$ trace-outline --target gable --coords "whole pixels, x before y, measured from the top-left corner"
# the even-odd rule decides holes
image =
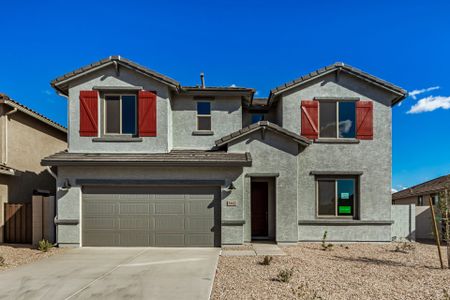
[[[354,88],[356,88],[360,85],[364,85],[366,91],[375,90],[384,91],[388,96],[386,97],[390,99],[390,105],[394,105],[404,99],[407,95],[407,91],[384,80],[343,63],[337,63],[315,71],[294,80],[272,89],[269,96],[269,103],[276,101],[278,96],[285,93],[301,89],[306,85],[307,86],[314,82],[333,81],[341,86],[345,86],[345,82],[342,82],[341,78],[351,78],[358,81],[361,84],[354,84]],[[329,78],[334,78],[334,80],[330,80]]]

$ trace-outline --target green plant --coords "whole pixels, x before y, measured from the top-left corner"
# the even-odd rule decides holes
[[[48,240],[42,239],[43,240],[39,241],[38,248],[39,251],[46,252],[50,250],[53,246]]]
[[[443,238],[446,242],[447,248],[447,256],[448,268],[450,268],[450,191],[450,187],[448,184],[445,189],[439,193],[438,207],[440,212],[441,220],[443,228]]]
[[[2,256],[0,256],[0,266],[5,266],[6,265],[5,260],[6,259]]]
[[[294,269],[292,268],[290,269],[284,269],[279,272],[276,279],[281,282],[288,283],[291,279],[294,273]]]
[[[266,256],[268,255],[264,256],[264,258],[262,262],[259,263],[262,265],[266,265],[266,266],[270,265],[273,259],[273,257],[271,256]]]
[[[450,296],[449,292],[445,289],[443,289],[443,299],[446,300],[450,300]]]
[[[326,251],[328,250],[332,250],[333,245],[332,243],[328,243],[326,242],[327,236],[327,231],[325,231],[322,238],[322,242],[321,247],[322,245],[322,250]]]
[[[314,290],[310,289],[307,283],[303,284],[302,284],[295,289],[296,288],[291,288],[291,290],[293,294],[297,299],[312,300],[318,300],[323,298],[319,296],[318,295],[317,291],[312,291]]]
[[[401,243],[397,243],[396,247],[394,251],[395,252],[399,252],[407,254],[408,253],[415,250],[415,245],[411,243],[405,242]]]

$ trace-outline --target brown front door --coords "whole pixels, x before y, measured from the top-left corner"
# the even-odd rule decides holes
[[[268,182],[251,182],[251,219],[252,237],[268,237]]]

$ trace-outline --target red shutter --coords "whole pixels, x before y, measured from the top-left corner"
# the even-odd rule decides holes
[[[80,127],[79,131],[81,136],[98,136],[98,91],[80,91],[79,102],[80,100]]]
[[[138,128],[139,136],[146,136],[155,137],[157,132],[157,116],[156,97],[156,93],[148,91],[139,91],[138,100]]]
[[[369,140],[373,139],[373,101],[356,101],[356,135],[357,139]]]
[[[301,135],[311,139],[318,139],[318,107],[319,109],[318,101],[309,101],[305,100],[301,102]]]

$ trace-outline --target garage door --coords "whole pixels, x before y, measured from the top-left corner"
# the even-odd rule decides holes
[[[220,211],[219,188],[193,187],[173,187],[155,188],[133,187],[84,187],[82,205],[82,240],[83,246],[189,246],[193,247],[200,246],[220,246]]]

